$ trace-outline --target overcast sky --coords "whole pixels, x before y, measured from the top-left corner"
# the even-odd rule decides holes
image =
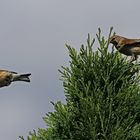
[[[67,43],[79,50],[81,44],[85,42],[89,32],[94,38],[98,28],[101,27],[105,36],[107,36],[110,26],[114,26],[114,30],[117,34],[132,38],[140,38],[140,15],[139,10],[140,0],[131,1],[133,0],[0,0],[0,68],[15,71],[22,73],[31,72],[32,74],[30,83],[17,82],[8,87],[2,88],[0,90],[0,140],[19,140],[18,136],[22,135],[27,136],[29,131],[39,128],[45,127],[45,124],[41,118],[49,111],[53,111],[53,107],[50,103],[50,101],[56,102],[60,99],[63,103],[65,100],[62,83],[59,79],[60,77],[58,70],[62,65],[67,66],[69,61],[68,52],[64,44]]]

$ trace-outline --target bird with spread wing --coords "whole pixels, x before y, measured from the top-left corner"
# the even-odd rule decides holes
[[[131,56],[131,60],[130,58],[129,62],[133,62],[133,61],[137,60],[138,56],[139,54],[140,56],[140,39],[129,39],[121,36],[115,35],[113,35],[110,40],[110,44],[111,42],[119,52],[125,55],[130,56]]]
[[[30,82],[29,76],[32,75],[30,73],[26,74],[19,74],[16,72],[9,71],[5,70],[0,70],[0,87],[9,86],[12,82],[19,81]]]

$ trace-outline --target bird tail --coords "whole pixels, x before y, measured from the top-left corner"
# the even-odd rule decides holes
[[[30,82],[30,78],[28,77],[32,74],[29,73],[27,74],[19,74],[21,75],[17,74],[13,74],[13,81],[21,81]]]

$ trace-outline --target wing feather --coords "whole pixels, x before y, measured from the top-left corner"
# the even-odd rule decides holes
[[[122,43],[123,44],[125,44],[125,46],[132,45],[140,46],[140,39],[125,39],[127,40],[123,40]]]

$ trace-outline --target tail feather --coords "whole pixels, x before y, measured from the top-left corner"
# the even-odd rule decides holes
[[[32,74],[29,73],[27,74],[19,74],[21,75],[15,74],[13,77],[13,81],[21,81],[30,82],[30,78],[28,77]]]

